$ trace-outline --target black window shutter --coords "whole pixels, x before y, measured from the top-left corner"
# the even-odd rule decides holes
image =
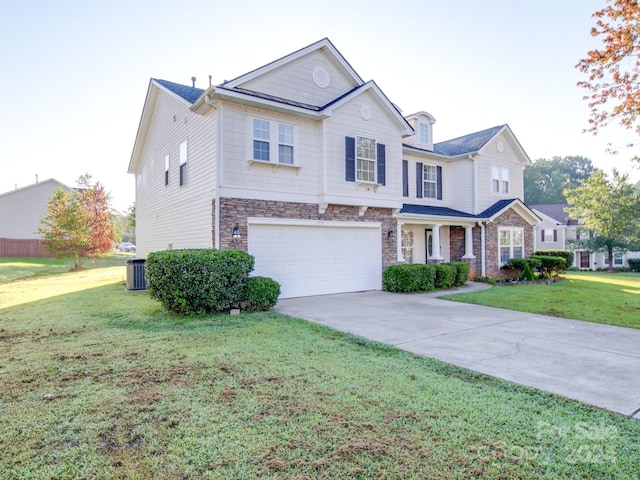
[[[442,200],[443,197],[442,192],[442,168],[441,166],[437,166],[437,200]]]
[[[555,228],[553,231],[553,238],[554,242],[557,242],[557,231]]]
[[[423,196],[423,163],[418,162],[417,164],[416,162],[416,197],[418,198],[422,198]]]
[[[403,194],[404,198],[409,196],[408,175],[408,161],[403,159],[402,164],[402,174],[403,190]]]
[[[385,149],[385,145],[378,143],[377,146],[377,183],[381,185],[386,185],[386,162]]]
[[[345,137],[345,177],[346,181],[355,182],[355,137]]]
[[[545,240],[545,230],[543,229],[541,229],[541,241],[544,242]]]

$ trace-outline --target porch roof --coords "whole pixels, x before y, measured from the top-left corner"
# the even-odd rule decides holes
[[[425,215],[430,216],[455,217],[470,219],[480,218],[471,214],[446,207],[430,206],[407,204],[403,204],[403,208],[401,209],[400,213]]]
[[[399,211],[400,215],[405,214],[413,218],[417,215],[428,217],[438,217],[449,220],[457,220],[469,222],[474,220],[479,221],[491,221],[507,209],[512,207],[516,209],[520,215],[533,225],[540,220],[536,214],[518,199],[504,199],[496,202],[480,213],[476,215],[446,207],[430,206],[410,204],[403,204],[403,208]]]

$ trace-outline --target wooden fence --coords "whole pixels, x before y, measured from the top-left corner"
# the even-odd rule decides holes
[[[0,257],[52,257],[54,256],[43,248],[41,240],[35,239],[10,239],[0,238]]]

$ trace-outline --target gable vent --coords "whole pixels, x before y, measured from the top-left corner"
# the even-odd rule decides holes
[[[325,88],[329,85],[330,81],[330,76],[328,72],[323,66],[318,66],[313,69],[313,75],[312,73],[313,80],[316,86],[320,88]]]

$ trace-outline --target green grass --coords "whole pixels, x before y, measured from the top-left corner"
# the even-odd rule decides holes
[[[0,257],[0,284],[14,281],[20,279],[51,275],[70,271],[71,265],[70,260],[64,260],[53,258],[35,258],[13,257]],[[94,260],[85,260],[84,265],[84,269],[103,268],[109,266],[119,266],[125,264],[128,259],[136,257],[134,253],[114,252],[103,258]]]
[[[426,479],[457,478],[636,478],[640,469],[640,422],[549,394],[501,381],[273,312],[180,319],[164,313],[146,292],[124,292],[124,267],[114,267],[3,284],[0,290],[8,299],[0,311],[0,479],[132,478],[143,479],[203,478],[229,479],[236,478],[415,478]],[[59,286],[58,295],[37,296],[47,282]]]
[[[510,286],[499,286],[479,292],[442,296],[442,298],[462,302],[554,316],[640,329],[640,273],[572,272],[562,275],[566,280],[550,285],[537,284]]]

